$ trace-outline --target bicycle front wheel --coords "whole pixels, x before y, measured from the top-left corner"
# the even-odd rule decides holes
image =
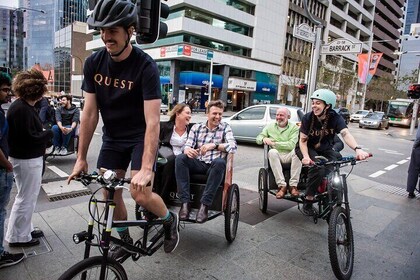
[[[352,274],[354,261],[354,240],[350,217],[346,213],[345,209],[341,207],[335,207],[331,213],[328,231],[328,244],[330,260],[333,271],[338,280],[349,280]]]
[[[103,256],[95,256],[83,260],[77,263],[67,270],[59,279],[60,280],[80,279],[87,280],[103,280],[112,279],[123,280],[127,280],[128,278],[124,269],[119,263],[109,258],[107,260],[106,270],[105,274],[105,278],[101,279],[100,277],[101,267]]]

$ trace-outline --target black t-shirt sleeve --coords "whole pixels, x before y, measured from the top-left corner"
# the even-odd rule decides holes
[[[83,81],[81,89],[86,92],[91,93],[95,93],[94,77],[93,72],[94,74],[93,67],[93,56],[89,56],[86,61],[83,69],[84,75]]]
[[[339,114],[335,112],[334,115],[334,117],[336,121],[336,133],[339,134],[343,129],[347,128],[347,126],[344,119]]]
[[[304,115],[301,122],[300,131],[301,132],[306,135],[309,135],[309,129],[311,117],[311,113],[308,113]]]
[[[157,66],[157,65],[154,61],[150,61],[146,66],[142,74],[142,83],[143,87],[142,89],[143,95],[143,99],[146,100],[161,99],[160,80],[159,72]]]

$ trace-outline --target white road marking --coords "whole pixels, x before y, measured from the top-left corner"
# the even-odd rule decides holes
[[[389,171],[390,170],[394,169],[395,168],[399,166],[395,164],[393,164],[389,166],[384,168],[384,169]]]
[[[62,177],[67,177],[70,175],[68,174],[57,167],[55,166],[47,166],[48,168],[59,176]]]
[[[400,165],[405,163],[409,161],[407,160],[402,160],[396,163],[399,164],[400,164]]]
[[[379,148],[377,149],[385,152],[385,153],[397,155],[405,155],[401,153],[400,153],[397,151],[387,149]]]
[[[381,171],[378,171],[368,176],[374,178],[375,178],[387,172],[385,171],[379,170]]]

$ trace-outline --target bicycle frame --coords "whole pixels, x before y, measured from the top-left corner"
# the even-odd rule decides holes
[[[102,186],[108,190],[109,194],[107,200],[98,200],[93,197],[96,192],[91,197],[89,208],[90,216],[88,222],[88,229],[79,233],[74,234],[73,239],[76,244],[85,241],[84,259],[90,258],[90,251],[92,246],[101,248],[103,257],[100,275],[100,279],[104,279],[105,275],[110,241],[123,247],[132,254],[137,254],[132,256],[133,260],[137,260],[140,256],[145,255],[152,256],[163,244],[163,240],[164,232],[163,227],[154,235],[148,241],[149,228],[163,224],[163,220],[159,219],[153,220],[146,220],[146,219],[130,221],[113,221],[114,210],[116,205],[114,201],[114,195],[116,190],[122,187],[124,183],[130,182],[130,179],[112,179],[107,184],[101,176],[91,175],[81,175],[85,176],[85,180],[81,179],[82,183],[87,186],[92,179],[102,184]],[[132,227],[139,226],[144,228],[143,235],[134,245],[125,242],[111,235],[112,228],[121,227]],[[97,243],[93,242],[95,235],[94,231],[95,225],[97,223],[100,236]],[[102,215],[99,215],[98,206],[99,203],[104,203],[105,207],[102,213],[104,221],[100,221]],[[102,234],[100,229],[102,225]]]

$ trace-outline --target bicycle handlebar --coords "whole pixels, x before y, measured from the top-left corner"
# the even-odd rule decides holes
[[[88,174],[82,173],[77,177],[75,179],[76,181],[80,181],[83,185],[87,186],[88,185],[93,181],[95,181],[103,185],[106,185],[121,186],[126,183],[129,184],[131,183],[131,178],[117,178],[116,174],[117,173],[111,170],[107,170],[103,175],[98,174],[95,172],[91,173],[93,174]]]
[[[316,158],[320,159],[320,161],[314,163],[314,165],[318,166],[337,165],[344,165],[348,163],[350,163],[353,165],[357,163],[358,162],[363,162],[367,160],[356,160],[356,157],[354,156],[343,156],[341,160],[331,161],[327,161],[329,160],[322,156]],[[371,157],[374,155],[370,153],[369,152],[369,157]]]

